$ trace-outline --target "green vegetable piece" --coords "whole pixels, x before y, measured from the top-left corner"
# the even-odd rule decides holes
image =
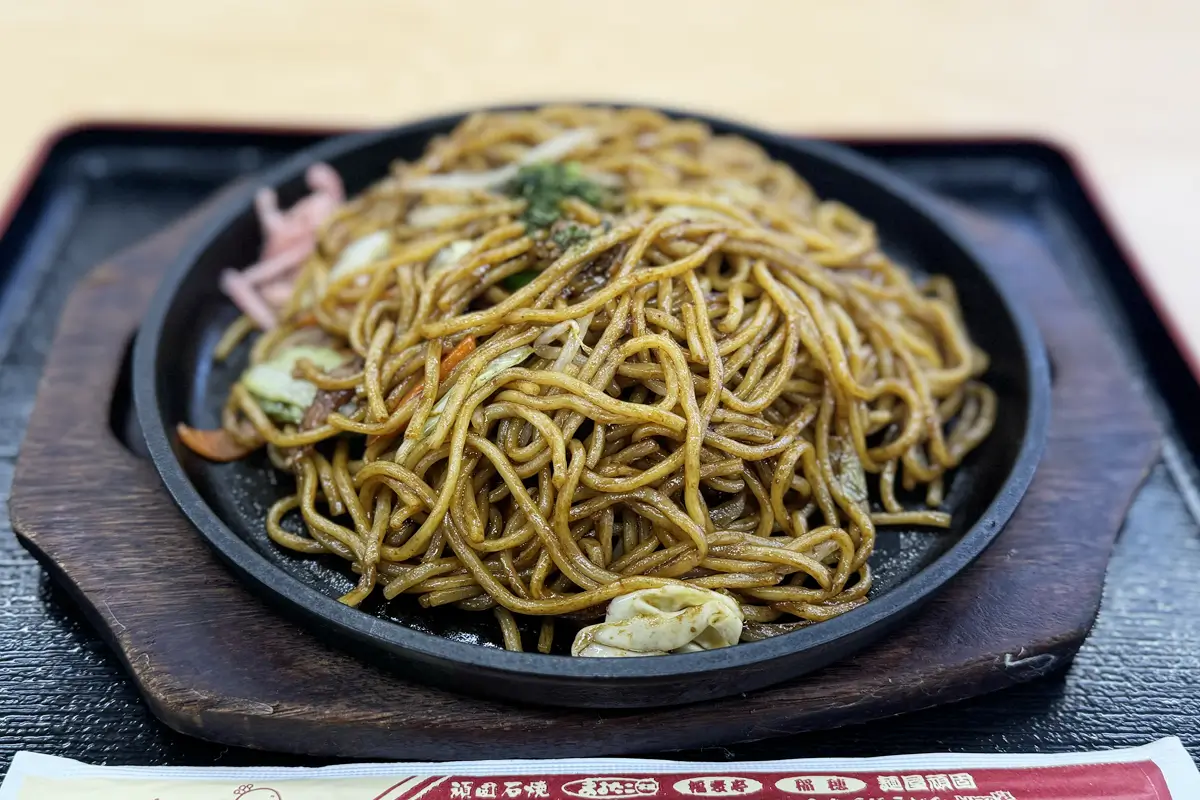
[[[594,206],[601,206],[605,199],[604,191],[600,186],[585,177],[579,163],[575,162],[560,163],[536,163],[521,167],[515,176],[505,187],[506,193],[515,198],[523,199],[528,203],[522,217],[529,228],[547,228],[561,217],[561,201],[568,197],[577,197]]]
[[[532,282],[539,274],[537,270],[525,270],[503,278],[501,282],[504,287],[511,292],[515,292]]]
[[[265,413],[279,420],[299,422],[307,408],[312,404],[317,392],[317,387],[306,380],[295,378],[292,374],[298,361],[305,358],[322,370],[333,369],[346,361],[346,355],[328,347],[308,346],[295,346],[276,354],[272,359],[251,367],[242,374],[241,381],[248,391],[255,396]]]
[[[303,418],[304,410],[292,404],[269,400],[259,400],[259,405],[265,414],[276,422],[289,423],[299,425]]]
[[[553,234],[551,238],[554,242],[565,250],[576,244],[583,243],[589,241],[592,236],[588,228],[572,223]]]

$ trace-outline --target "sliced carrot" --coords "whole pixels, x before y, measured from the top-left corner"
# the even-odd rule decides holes
[[[466,337],[448,353],[443,356],[443,360],[439,366],[439,380],[444,381],[456,366],[468,357],[476,349],[476,338],[472,335]],[[399,408],[422,392],[423,386],[423,379],[406,393],[394,408]],[[368,446],[375,442],[377,437],[368,435],[367,442]]]
[[[182,423],[178,423],[177,430],[180,440],[192,451],[209,460],[217,462],[229,462],[243,458],[257,448],[248,448],[241,444],[223,429],[204,430],[192,428]]]
[[[466,337],[448,354],[443,359],[439,372],[439,377],[442,381],[449,376],[450,371],[460,363],[476,349],[476,339],[474,334]]]
[[[445,381],[456,366],[464,360],[475,350],[476,344],[474,335],[466,337],[448,353],[444,356],[439,367],[439,381]],[[423,388],[423,381],[421,381],[402,397],[398,407],[403,405],[421,392]]]

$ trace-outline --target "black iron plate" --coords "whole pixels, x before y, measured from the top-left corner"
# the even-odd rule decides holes
[[[177,504],[235,571],[285,611],[361,652],[377,651],[411,677],[459,690],[466,686],[495,697],[530,703],[609,708],[680,704],[747,692],[812,671],[852,652],[893,628],[968,564],[992,541],[1020,501],[1043,450],[1049,413],[1049,372],[1041,339],[1028,314],[930,196],[884,168],[848,150],[822,142],[790,140],[722,120],[706,119],[717,131],[744,135],[791,165],[812,184],[818,195],[847,203],[876,223],[885,250],[912,269],[943,272],[955,281],[972,336],[992,357],[987,379],[999,395],[997,429],[952,477],[946,502],[957,523],[947,532],[913,530],[889,535],[872,563],[879,577],[869,604],[832,620],[787,635],[721,650],[648,659],[573,659],[565,656],[507,652],[499,646],[490,616],[420,608],[409,598],[352,610],[335,600],[354,584],[345,569],[283,552],[266,538],[261,525],[269,505],[290,489],[261,460],[216,466],[187,452],[173,433],[177,422],[213,428],[229,389],[245,365],[244,356],[213,366],[212,349],[236,312],[216,288],[219,272],[232,264],[252,263],[261,246],[251,201],[254,185],[230,202],[169,269],[138,334],[133,366],[134,401],[152,459]],[[354,194],[385,174],[392,159],[418,157],[431,136],[448,131],[460,117],[446,117],[329,141],[292,158],[251,182],[276,188],[286,203],[301,196],[304,169],[316,160],[332,164]]]

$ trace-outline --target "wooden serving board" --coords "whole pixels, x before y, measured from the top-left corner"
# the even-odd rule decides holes
[[[613,755],[728,744],[878,718],[996,690],[1065,667],[1095,620],[1110,550],[1132,496],[1158,454],[1159,433],[1148,406],[1099,318],[1075,298],[1049,255],[1033,240],[989,220],[960,211],[964,228],[1031,305],[1048,346],[1054,370],[1053,414],[1045,457],[1013,520],[984,554],[898,632],[852,658],[797,681],[741,697],[661,710],[602,712],[512,706],[429,688],[331,647],[276,613],[235,579],[173,505],[151,463],[126,450],[112,431],[112,403],[126,403],[118,378],[129,343],[162,271],[220,201],[220,197],[163,233],[100,265],[77,287],[63,315],[16,469],[11,504],[13,523],[23,543],[71,591],[120,656],[156,715],[181,732],[221,743],[299,753],[360,758],[440,759]]]

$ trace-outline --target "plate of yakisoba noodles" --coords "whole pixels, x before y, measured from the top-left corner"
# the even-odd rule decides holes
[[[816,669],[887,633],[976,557],[1006,523],[1028,485],[1044,444],[1049,398],[1047,361],[1036,328],[937,201],[852,151],[824,142],[790,139],[720,120],[641,107],[555,105],[478,111],[329,140],[257,177],[188,247],[163,282],[136,341],[133,391],[147,444],[168,489],[197,530],[244,580],[310,629],[415,678],[462,691],[529,702],[602,707],[664,706],[746,692]]]

